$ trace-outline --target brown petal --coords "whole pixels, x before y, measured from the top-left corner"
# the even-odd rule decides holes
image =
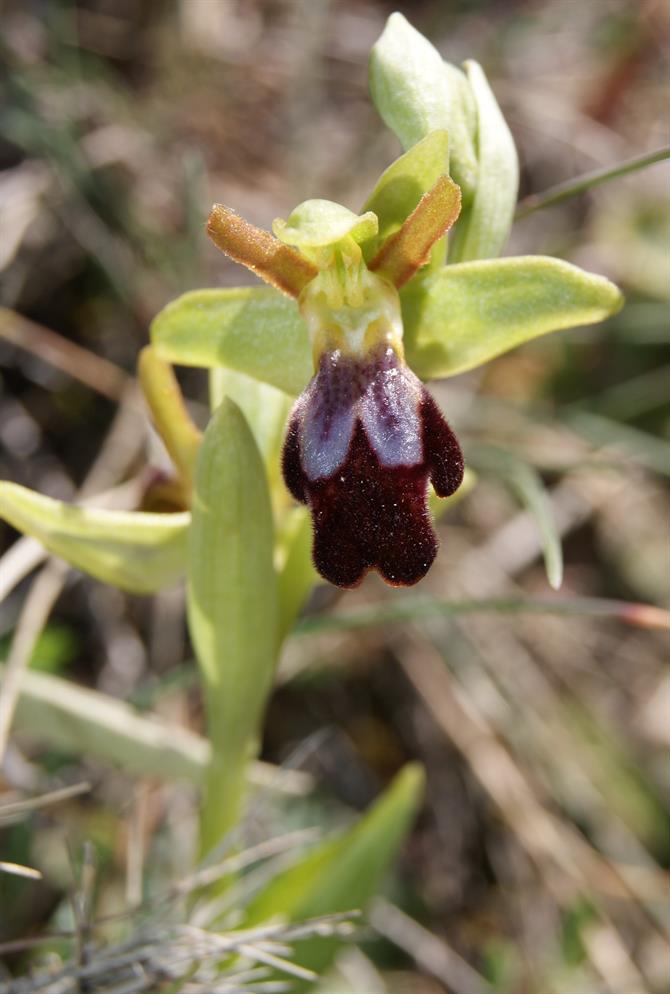
[[[216,246],[234,261],[245,266],[266,282],[290,296],[297,297],[306,284],[318,274],[317,268],[294,249],[282,243],[267,231],[255,227],[224,205],[215,204],[210,213],[207,224],[207,233]]]
[[[414,210],[407,218],[400,229],[385,241],[374,258],[369,264],[368,268],[379,273],[400,289],[429,258],[432,246],[454,224],[460,212],[461,202],[460,188],[447,176],[443,174],[432,188],[423,196]]]

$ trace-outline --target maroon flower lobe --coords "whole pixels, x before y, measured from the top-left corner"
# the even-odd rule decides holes
[[[427,507],[427,486],[430,479],[438,496],[446,497],[457,490],[463,478],[463,459],[460,446],[432,397],[390,346],[380,346],[363,358],[346,356],[339,350],[323,353],[317,373],[296,403],[290,416],[283,456],[283,476],[292,495],[311,509],[314,529],[313,558],[321,576],[340,587],[356,587],[370,569],[377,569],[385,581],[396,586],[413,585],[426,574],[436,555],[438,544]]]

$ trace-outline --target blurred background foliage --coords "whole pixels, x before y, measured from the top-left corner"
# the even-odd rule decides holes
[[[319,588],[285,653],[266,725],[263,759],[307,771],[319,788],[281,803],[261,797],[250,827],[251,839],[306,826],[332,827],[367,805],[407,759],[420,759],[429,774],[425,806],[386,899],[374,905],[362,950],[344,953],[323,992],[576,994],[665,992],[670,974],[669,813],[670,678],[663,634],[579,611],[589,597],[666,604],[670,590],[669,166],[664,162],[519,220],[507,252],[554,254],[614,279],[626,291],[627,307],[606,324],[543,339],[436,388],[480,482],[441,522],[442,553],[422,588],[410,594],[389,590],[371,576],[356,593]],[[455,64],[470,56],[483,63],[519,145],[523,196],[668,143],[667,64],[670,8],[659,0],[456,0],[390,4],[377,0],[5,0],[1,8],[0,195],[0,475],[60,499],[90,496],[134,475],[155,443],[135,402],[134,366],[151,318],[169,300],[189,288],[238,284],[252,278],[225,260],[204,237],[203,224],[212,201],[224,202],[264,229],[306,197],[328,197],[358,210],[382,170],[400,150],[375,114],[367,92],[367,55],[389,12],[398,8]],[[68,940],[27,948],[21,941],[72,932],[80,863],[94,867],[90,921],[132,907],[179,877],[192,856],[196,803],[192,788],[127,774],[74,749],[45,749],[19,729],[7,751],[0,781],[2,804],[66,784],[91,783],[87,794],[0,821],[0,859],[40,867],[40,883],[0,874],[0,990],[14,990],[9,978],[67,951]],[[34,652],[33,669],[66,677],[193,730],[201,730],[201,712],[179,594],[131,598],[72,572]],[[426,598],[453,601],[547,595],[538,525],[520,503],[513,473],[520,462],[534,468],[548,495],[565,547],[565,595],[574,614],[425,611]],[[2,659],[28,587],[24,582],[0,606]],[[200,422],[206,420],[204,375],[191,370],[180,377]],[[7,550],[17,536],[3,527],[0,540]],[[402,598],[398,622],[387,620]]]

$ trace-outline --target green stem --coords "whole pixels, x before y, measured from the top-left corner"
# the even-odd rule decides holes
[[[591,171],[581,176],[556,185],[541,193],[529,195],[518,206],[515,216],[517,220],[530,214],[537,210],[546,208],[608,181],[646,167],[660,161],[670,158],[670,144],[652,152],[637,156],[611,167]]]
[[[159,358],[151,346],[147,346],[139,353],[138,372],[140,384],[157,430],[162,439],[179,475],[180,482],[186,493],[190,494],[195,461],[201,442],[201,433],[192,420],[188,411],[176,377],[171,365]]]

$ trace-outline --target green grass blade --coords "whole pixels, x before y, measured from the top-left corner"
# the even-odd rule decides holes
[[[417,764],[410,764],[404,768],[384,794],[352,828],[337,838],[323,843],[292,867],[273,879],[249,907],[247,925],[254,925],[276,916],[298,921],[326,914],[361,909],[377,894],[417,813],[423,794],[425,773]],[[300,944],[294,961],[320,973],[330,964],[337,950],[338,939],[314,938]]]

